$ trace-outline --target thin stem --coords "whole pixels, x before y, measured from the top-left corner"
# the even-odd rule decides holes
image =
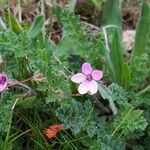
[[[9,86],[8,84],[7,88],[17,85],[27,82],[32,80],[32,77],[29,78],[21,81],[14,80],[10,80],[9,82]]]
[[[17,102],[19,99],[20,98],[17,98],[12,107],[10,118],[9,123],[8,129],[5,141],[4,146],[4,150],[7,150],[7,145],[9,137],[10,131],[12,120],[13,111]]]
[[[98,27],[94,25],[87,22],[82,21],[83,24],[91,27],[91,28],[95,28],[96,30],[100,31],[102,30]]]
[[[118,137],[117,139],[118,139],[124,134],[125,130],[122,130],[122,131]]]
[[[149,89],[150,91],[150,85],[147,86],[147,87],[142,90],[138,93],[136,94],[139,95],[140,95],[148,91]]]
[[[25,134],[31,131],[31,129],[29,129],[27,130],[14,138],[15,139],[13,139],[9,142],[11,143]]]
[[[22,15],[21,4],[21,0],[18,0],[18,14],[19,22],[22,22]]]

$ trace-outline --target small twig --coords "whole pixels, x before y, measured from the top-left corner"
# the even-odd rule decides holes
[[[13,80],[9,81],[7,88],[12,87],[16,86],[14,87],[19,87],[22,88],[25,92],[26,90],[26,93],[24,97],[24,98],[29,97],[36,95],[36,93],[28,86],[16,80]]]
[[[96,29],[96,30],[100,31],[102,30],[98,27],[94,25],[87,22],[81,21],[82,23],[86,25]]]
[[[80,94],[76,93],[77,94],[73,94],[70,96],[82,96]]]
[[[20,81],[21,83],[25,83],[32,80],[33,78],[34,77],[30,77],[30,78]]]

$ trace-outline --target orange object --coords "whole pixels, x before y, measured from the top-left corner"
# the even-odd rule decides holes
[[[64,130],[65,129],[63,125],[61,124],[55,124],[51,126],[47,129],[46,128],[45,135],[50,139],[51,139],[55,137],[60,130]]]

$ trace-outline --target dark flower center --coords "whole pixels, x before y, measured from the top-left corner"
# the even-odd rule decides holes
[[[89,74],[89,76],[88,74],[86,79],[89,81],[93,80],[93,78],[91,74]]]
[[[0,84],[3,85],[4,85],[6,81],[6,77],[4,76],[3,75],[0,79]]]

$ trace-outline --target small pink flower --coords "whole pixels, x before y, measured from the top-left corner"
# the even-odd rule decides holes
[[[72,76],[71,79],[72,81],[76,83],[80,83],[79,87],[78,88],[78,92],[81,94],[85,94],[89,92],[89,93],[93,95],[94,94],[96,93],[98,89],[98,85],[96,81],[100,80],[103,76],[103,72],[99,70],[93,70],[93,69],[89,63],[84,63],[82,66],[82,73],[78,73]]]
[[[7,87],[8,81],[7,75],[3,73],[0,73],[0,92],[1,92]]]

